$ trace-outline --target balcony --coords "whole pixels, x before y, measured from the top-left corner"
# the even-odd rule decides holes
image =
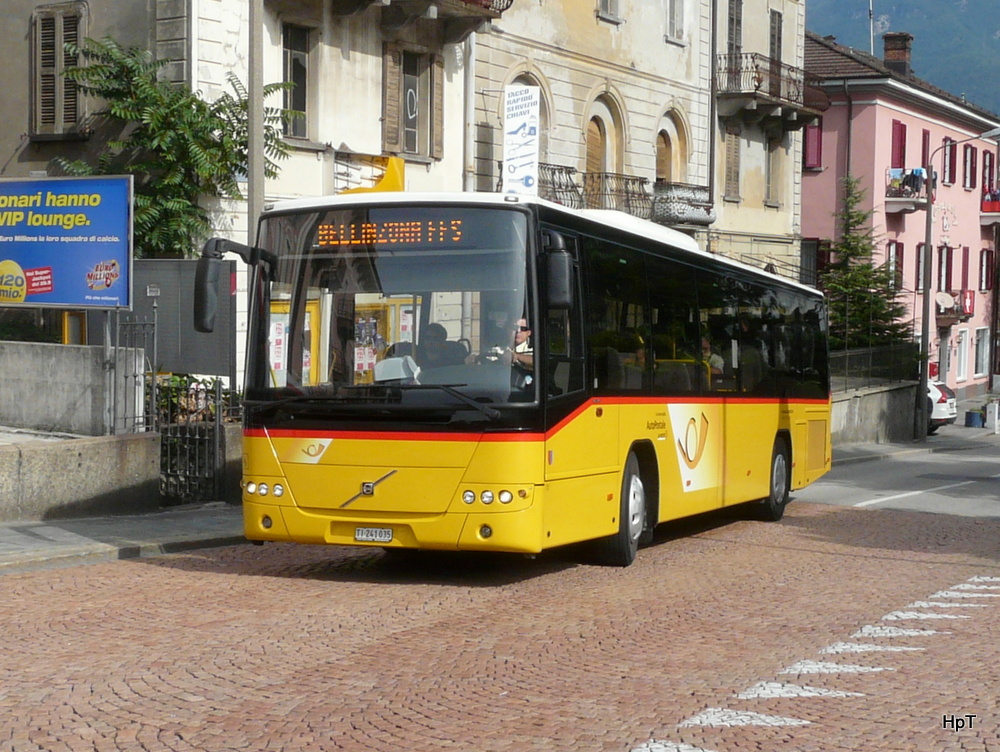
[[[974,290],[961,290],[949,292],[938,292],[935,296],[936,323],[938,327],[949,327],[961,322],[967,321],[974,315],[976,294]]]
[[[579,173],[575,168],[539,162],[538,187],[537,195],[541,198],[576,209],[609,209],[621,211],[643,219],[651,219],[653,199],[648,189],[649,179],[609,172]],[[495,187],[498,192],[503,190],[502,176]],[[499,172],[503,173],[503,161],[497,161]]]
[[[903,169],[890,168],[886,171],[885,208],[886,213],[911,213],[924,208],[927,198],[927,187],[926,172],[923,168]]]
[[[779,122],[783,131],[797,130],[817,117],[829,107],[829,98],[819,86],[819,79],[809,75],[803,70],[783,63],[758,53],[743,53],[734,55],[724,54],[718,56],[716,64],[717,91],[719,115],[725,119],[739,119],[748,123],[759,123],[766,120]]]
[[[621,211],[643,219],[651,219],[652,199],[647,187],[650,181],[646,178],[607,172],[595,172],[593,173],[583,173],[583,193],[586,209],[609,209]]]
[[[388,30],[396,30],[412,25],[421,19],[441,23],[445,43],[457,43],[462,41],[486,22],[499,19],[512,5],[515,0],[330,0],[331,13],[336,16],[345,16],[363,11],[376,4],[382,9],[382,28]]]
[[[981,202],[981,211],[980,218],[981,226],[988,226],[1000,224],[1000,190],[995,190],[984,193]]]
[[[581,209],[585,206],[582,192],[576,178],[578,174],[577,170],[571,167],[546,163],[539,163],[538,184],[537,195],[541,198],[575,209]],[[500,193],[503,189],[502,175],[503,171],[503,161],[497,161],[498,171],[501,177],[497,182],[496,190]]]
[[[679,225],[697,225],[706,226],[712,224],[716,218],[711,196],[708,187],[680,183],[658,182],[653,185],[652,212],[652,221],[668,226]]]

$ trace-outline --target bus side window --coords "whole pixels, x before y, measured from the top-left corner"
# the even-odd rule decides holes
[[[583,372],[584,368],[580,306],[581,299],[580,295],[578,270],[574,269],[571,283],[573,295],[576,305],[571,309],[552,309],[547,312],[546,323],[548,393],[553,397],[582,390],[584,386]],[[576,258],[576,238],[563,234],[567,250]]]

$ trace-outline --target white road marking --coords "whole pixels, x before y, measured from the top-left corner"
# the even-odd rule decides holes
[[[954,603],[942,602],[916,601],[905,606],[904,608],[958,608],[989,607],[993,604],[967,603]]]
[[[978,582],[996,582],[1000,583],[1000,577],[982,576],[974,576],[967,581],[975,583]]]
[[[993,598],[1000,597],[1000,594],[959,591],[955,590],[950,590],[946,591],[940,591],[929,596],[931,599],[942,598]]]
[[[950,588],[952,590],[959,590],[963,591],[972,590],[1000,590],[1000,585],[976,584],[966,584],[964,583],[955,585]]]
[[[862,693],[831,690],[780,682],[766,682],[760,682],[746,690],[734,696],[739,699],[761,699],[807,697],[864,697]]]
[[[883,616],[882,619],[891,621],[896,620],[923,620],[946,619],[967,619],[972,617],[967,615],[945,614],[921,612],[903,611],[896,611]]]
[[[942,632],[934,630],[916,629],[905,629],[891,626],[873,625],[867,625],[857,632],[851,635],[852,638],[882,638],[928,636],[939,634],[950,634],[950,632]]]
[[[869,652],[895,652],[918,651],[926,650],[922,647],[885,646],[879,645],[844,642],[837,642],[819,651],[820,654],[858,653]]]
[[[701,713],[679,724],[680,727],[699,726],[725,727],[740,726],[769,726],[773,727],[810,725],[809,721],[785,717],[768,715],[745,711],[737,711],[721,708],[709,708]]]
[[[979,479],[944,485],[932,488],[917,491],[913,491],[869,500],[857,503],[852,506],[856,507],[865,507],[877,504],[909,497],[932,493],[970,485],[987,479]]]
[[[712,752],[712,751],[681,743],[664,742],[655,740],[652,740],[633,749],[631,752]]]
[[[779,674],[825,674],[848,673],[868,673],[879,672],[893,669],[827,662],[819,662],[807,660],[802,660],[780,671]]]

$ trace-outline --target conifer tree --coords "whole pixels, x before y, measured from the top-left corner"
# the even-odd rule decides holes
[[[877,266],[875,259],[877,241],[871,221],[874,212],[861,208],[865,195],[858,178],[848,176],[844,181],[844,207],[836,214],[841,235],[831,244],[831,261],[820,276],[820,286],[828,296],[830,340],[831,350],[876,347],[910,341],[910,324],[907,320],[907,307],[899,301],[901,271],[892,269],[887,262]]]
[[[232,73],[228,78],[232,93],[227,92],[210,104],[184,85],[161,80],[159,72],[169,61],[155,60],[148,51],[135,48],[124,49],[109,37],[99,41],[87,38],[81,46],[67,45],[68,54],[78,55],[85,63],[66,70],[65,76],[75,82],[81,92],[101,98],[107,105],[94,120],[107,122],[101,130],[114,134],[101,147],[94,164],[83,160],[54,160],[69,175],[133,174],[134,178],[134,224],[135,256],[141,258],[190,256],[211,231],[210,216],[202,202],[205,196],[240,199],[239,179],[247,176],[247,92]],[[277,161],[288,155],[288,148],[282,139],[281,122],[296,113],[275,108],[265,108],[265,175],[275,177],[278,172]],[[264,88],[265,97],[287,85],[272,84]]]

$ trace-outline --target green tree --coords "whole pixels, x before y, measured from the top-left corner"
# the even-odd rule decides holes
[[[66,77],[76,82],[83,93],[102,98],[107,106],[99,115],[108,120],[113,137],[104,144],[94,164],[81,160],[56,159],[57,164],[69,175],[133,174],[134,178],[134,232],[136,257],[143,258],[189,256],[212,231],[209,214],[201,202],[207,196],[240,199],[239,179],[247,176],[248,154],[248,99],[246,90],[234,75],[227,77],[231,90],[209,104],[186,86],[163,81],[158,72],[168,61],[154,60],[150,52],[136,48],[124,49],[110,38],[99,41],[87,38],[81,46],[67,45],[69,54],[78,54],[83,64],[66,70]],[[297,113],[276,108],[265,108],[265,175],[275,177],[278,173],[277,161],[288,156],[288,148],[282,137],[282,122]],[[287,86],[273,83],[264,88],[265,97]]]
[[[820,277],[820,286],[828,296],[831,350],[882,346],[910,341],[910,325],[906,319],[907,307],[899,301],[899,273],[886,263],[877,266],[874,259],[877,241],[871,221],[873,212],[861,208],[865,195],[858,179],[850,176],[845,179],[843,208],[836,214],[841,235],[831,244],[831,261]]]

